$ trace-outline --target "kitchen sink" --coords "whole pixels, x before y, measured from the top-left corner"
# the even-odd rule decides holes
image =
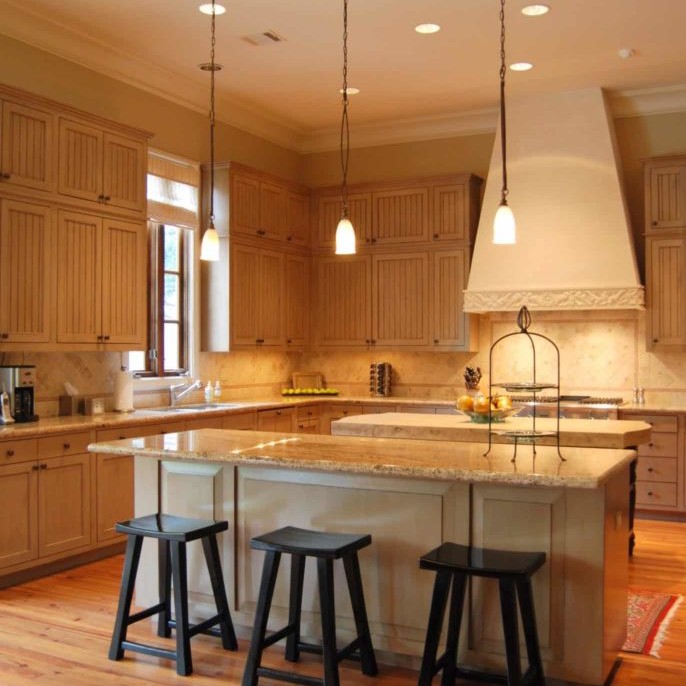
[[[190,404],[175,406],[152,408],[145,408],[145,411],[157,412],[165,414],[184,413],[194,413],[206,411],[218,410],[239,409],[245,406],[240,403],[223,403],[208,403]]]

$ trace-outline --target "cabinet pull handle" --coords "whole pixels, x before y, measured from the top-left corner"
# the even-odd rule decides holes
[[[647,494],[649,496],[653,496],[653,492],[652,491],[648,491]]]
[[[32,468],[33,471],[38,471],[39,467],[38,465],[33,465]]]
[[[71,447],[69,442],[65,442],[63,445],[63,449],[67,450],[68,449]]]
[[[266,231],[262,229],[257,229],[256,231],[257,235],[258,235],[262,236],[266,234]]]
[[[8,173],[1,173],[0,176],[1,179],[4,180],[9,180],[11,177],[12,176]]]
[[[11,449],[10,449],[6,451],[7,458],[8,457],[12,457],[15,455],[15,451]]]
[[[105,341],[109,341],[110,339],[110,335],[104,335],[103,338]]]
[[[104,201],[107,202],[111,200],[111,196],[107,195],[106,195],[102,197],[104,197]]]
[[[97,340],[102,341],[103,339],[103,335],[98,335],[97,338]]]
[[[258,339],[256,339],[256,343],[259,344],[260,344],[264,343],[264,339],[260,338]]]
[[[123,435],[119,435],[118,438],[119,440],[123,440],[127,437]]]
[[[46,470],[48,467],[49,466],[45,463],[41,463],[40,465],[40,469],[42,470]]]
[[[651,473],[654,471],[652,467],[650,467],[646,470]]]

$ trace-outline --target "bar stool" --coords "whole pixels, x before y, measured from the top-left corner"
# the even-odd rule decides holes
[[[346,658],[360,659],[363,674],[372,676],[378,672],[370,634],[363,592],[357,551],[371,543],[371,536],[340,533],[327,533],[291,527],[285,527],[251,539],[251,548],[266,551],[253,631],[241,686],[256,686],[260,676],[311,686],[339,686],[338,662]],[[300,625],[305,561],[307,557],[316,557],[318,577],[322,633],[322,646],[306,643],[300,639]],[[357,636],[350,644],[340,650],[336,647],[333,571],[333,561],[339,558],[343,560],[356,628]],[[323,655],[323,679],[295,674],[291,672],[261,666],[263,649],[286,637],[285,659],[297,663],[301,651]],[[282,553],[291,554],[291,576],[288,625],[270,635],[266,635],[268,619],[280,560]]]
[[[545,682],[537,632],[530,576],[545,563],[546,555],[542,552],[512,552],[465,546],[448,542],[420,557],[420,568],[436,571],[436,575],[425,644],[418,686],[429,686],[434,675],[443,669],[441,686],[453,686],[456,676],[468,679],[505,683],[509,686],[544,686]],[[503,628],[506,652],[507,675],[495,674],[457,664],[457,648],[464,603],[466,581],[469,576],[498,578]],[[521,614],[529,666],[523,676],[521,672],[517,614],[517,599]],[[451,584],[452,588],[445,653],[436,660],[444,615]]]
[[[176,660],[177,674],[184,676],[192,673],[190,638],[199,633],[221,637],[223,649],[237,650],[237,643],[224,586],[216,535],[228,529],[228,523],[224,521],[190,519],[166,514],[153,514],[115,524],[116,530],[128,536],[117,614],[108,659],[120,660],[127,649],[153,656]],[[217,610],[216,615],[195,625],[189,625],[187,586],[186,542],[201,539]],[[143,540],[147,537],[158,539],[159,603],[133,615],[130,611]],[[158,613],[158,637],[170,637],[172,628],[176,630],[176,650],[170,650],[126,640],[127,630],[130,625]],[[173,579],[175,620],[171,614],[171,583]]]

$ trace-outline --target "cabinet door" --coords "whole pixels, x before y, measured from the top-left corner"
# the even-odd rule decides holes
[[[59,129],[59,155],[58,190],[61,194],[94,202],[100,202],[103,191],[102,177],[103,161],[103,131],[68,119],[61,118]]]
[[[284,254],[275,251],[261,250],[259,256],[259,278],[257,282],[258,290],[257,302],[258,310],[257,340],[259,344],[271,346],[283,346],[284,342],[283,312],[284,302]]]
[[[285,335],[287,349],[304,348],[308,342],[309,316],[310,261],[308,256],[295,254],[287,254],[283,257],[285,261],[284,274],[285,282],[284,286],[285,296]]]
[[[57,342],[62,343],[95,343],[102,342],[101,269],[102,259],[102,219],[91,215],[65,211],[58,214],[57,273]]]
[[[139,348],[147,348],[147,332],[146,319],[148,290],[146,286],[147,243],[145,225],[104,219],[102,235],[102,333],[104,342],[112,344],[130,344]]]
[[[386,190],[373,193],[373,231],[372,243],[408,243],[428,240],[429,216],[429,191],[427,187]]]
[[[55,186],[54,151],[54,120],[52,114],[6,100],[2,104],[2,153],[0,163],[0,182],[34,190],[51,191]]]
[[[686,165],[673,164],[651,167],[649,173],[649,197],[647,202],[649,215],[649,227],[660,229],[686,227]]]
[[[429,308],[428,253],[417,253],[378,255],[373,256],[373,305],[372,312],[373,330],[372,343],[376,345],[410,346],[427,346],[429,342]]]
[[[285,239],[292,244],[302,246],[309,246],[310,241],[309,234],[309,197],[304,193],[299,193],[292,191],[286,191],[286,212]]]
[[[317,269],[317,344],[324,346],[366,346],[371,344],[372,317],[371,306],[371,264],[369,256],[357,255],[319,258]]]
[[[91,477],[90,473],[91,459],[90,454],[80,454],[63,457],[40,460],[38,486],[38,507],[39,517],[38,524],[39,556],[46,556],[74,549],[91,543]]]
[[[0,203],[0,290],[4,301],[0,310],[0,346],[4,343],[20,343],[49,342],[51,338],[51,322],[54,306],[54,267],[52,215],[49,207],[28,203],[5,200]]]
[[[134,516],[134,461],[132,456],[96,454],[96,534],[98,542],[125,537],[115,531],[115,524],[120,521],[128,520]]]
[[[254,346],[258,337],[257,330],[258,292],[259,270],[260,261],[258,248],[231,243],[230,294],[230,333],[232,346]]]
[[[432,339],[433,345],[439,348],[464,348],[467,344],[467,318],[463,309],[463,291],[466,287],[467,279],[468,259],[466,250],[457,249],[436,251],[433,256],[432,291],[433,295],[432,322]]]
[[[234,234],[259,235],[260,225],[260,181],[254,177],[238,172],[231,172],[231,195],[230,232]]]
[[[0,519],[0,568],[33,560],[38,557],[38,538],[37,533],[38,511],[37,486],[38,482],[38,464],[34,461],[8,465],[0,467],[0,499],[3,509],[3,515]]]
[[[257,416],[257,431],[263,431],[284,432],[288,433],[293,432],[294,428],[295,414],[295,408],[288,408],[284,409],[279,409],[258,411]]]
[[[450,184],[433,187],[433,220],[431,228],[432,237],[433,241],[456,240],[464,240],[468,238],[469,209],[469,190],[467,184]]]
[[[685,280],[686,276],[686,238],[647,238],[646,274],[647,290],[647,343],[650,348],[666,346],[686,346]]]
[[[143,142],[105,132],[103,140],[103,182],[102,191],[106,204],[126,209],[144,212],[146,204],[146,186],[145,177],[147,166],[146,147]]]
[[[260,229],[257,233],[262,237],[281,240],[285,237],[285,230],[286,198],[284,189],[278,185],[262,181],[260,184]]]
[[[333,249],[335,245],[335,232],[341,216],[342,205],[340,195],[322,195],[315,200],[315,213],[317,236],[317,243],[319,247]],[[372,201],[370,193],[352,193],[348,195],[349,217],[354,227],[358,246],[371,242],[372,236]]]

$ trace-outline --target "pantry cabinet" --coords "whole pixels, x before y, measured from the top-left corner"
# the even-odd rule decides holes
[[[20,349],[30,343],[47,343],[53,340],[55,237],[52,212],[48,205],[0,198],[0,293],[5,294],[0,310],[0,350]]]
[[[146,234],[143,224],[120,221],[83,213],[60,211],[58,217],[57,273],[57,339],[59,343],[95,344],[104,348],[125,345],[130,349],[145,348],[146,340],[147,279],[146,274]]]

